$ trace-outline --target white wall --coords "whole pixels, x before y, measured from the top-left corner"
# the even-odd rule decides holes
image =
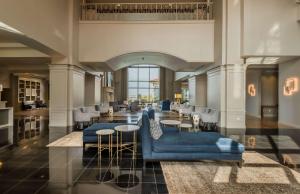
[[[84,75],[81,71],[73,70],[75,71],[71,72],[73,75],[73,85],[68,87],[72,88],[72,92],[73,96],[72,95],[73,104],[72,108],[76,108],[84,106],[84,101],[85,95],[84,97],[85,91],[85,79]]]
[[[278,105],[278,77],[276,73],[271,71],[272,72],[264,72],[261,79],[261,92],[262,96],[261,100],[261,104],[265,106],[274,106]]]
[[[202,74],[204,75],[197,75],[196,78],[196,94],[195,105],[203,107],[206,107],[207,105],[207,78],[206,74]]]
[[[279,123],[282,123],[291,126],[295,127],[300,128],[300,121],[299,117],[300,113],[300,93],[298,92],[291,96],[284,96],[283,93],[283,89],[284,83],[286,79],[292,77],[296,77],[300,80],[300,59],[296,60],[295,60],[284,63],[279,65],[279,86],[278,84],[279,90]]]
[[[274,56],[296,56],[300,54],[300,25],[297,21],[297,5],[295,0],[244,0],[243,13],[244,20],[242,28],[243,30],[243,51],[242,55],[255,56],[259,55]]]
[[[221,72],[219,71],[211,71],[207,73],[207,106],[215,109],[220,110],[221,106]]]
[[[189,104],[192,105],[196,105],[196,78],[194,77],[192,77],[188,79],[189,96]]]
[[[248,69],[246,73],[246,114],[248,114],[248,115],[260,118],[261,116],[261,70],[259,69]],[[248,88],[249,84],[253,84],[255,87],[256,91],[256,95],[254,96],[250,96],[248,92]]]
[[[27,36],[39,42],[64,55],[67,55],[68,49],[68,8],[69,0],[28,0],[24,1],[16,0],[0,0],[0,21],[22,32]]]
[[[0,71],[0,84],[4,85],[3,86],[3,88],[10,88],[10,72],[8,71]]]
[[[128,53],[143,51],[159,52],[172,55],[182,59],[188,62],[213,62],[214,58],[213,52],[214,50],[214,21],[186,21],[182,22],[174,21],[162,22],[164,21],[157,21],[155,22],[81,22],[79,29],[79,54],[81,62],[103,62],[120,55]]]
[[[90,74],[86,74],[85,77],[85,90],[84,95],[85,93],[85,100],[84,98],[85,104],[85,106],[92,106],[96,104],[100,104],[101,96],[100,98],[101,94],[100,92],[101,86],[101,81],[100,77]]]
[[[101,102],[101,78],[96,76],[95,79],[95,104],[100,104]]]
[[[95,76],[90,74],[85,74],[85,93],[84,91],[85,97],[85,106],[90,106],[95,105]]]

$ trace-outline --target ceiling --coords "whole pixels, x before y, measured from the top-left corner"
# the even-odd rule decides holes
[[[246,64],[251,65],[266,65],[279,64],[295,59],[299,57],[297,56],[250,56],[252,57],[247,57],[245,58]]]
[[[0,30],[0,43],[16,43],[17,41],[11,36],[10,35],[10,34],[2,30]]]
[[[15,72],[20,72],[41,71],[48,70],[48,64],[51,62],[50,59],[47,55],[42,54],[40,55],[38,51],[27,46],[19,42],[16,35],[10,32],[4,30],[0,30],[0,51],[2,54],[0,58],[0,70],[7,70]],[[21,56],[27,56],[25,57],[19,57]]]

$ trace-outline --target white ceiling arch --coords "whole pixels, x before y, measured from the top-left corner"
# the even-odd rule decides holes
[[[135,52],[129,53],[114,57],[106,61],[107,66],[114,71],[133,65],[142,64],[151,64],[156,65],[170,69],[174,71],[189,70],[189,71],[194,70],[202,66],[204,64],[200,63],[190,63],[182,59],[172,55],[158,52],[148,52],[142,51],[144,52]]]

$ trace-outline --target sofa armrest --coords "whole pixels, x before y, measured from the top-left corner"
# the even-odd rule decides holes
[[[144,111],[142,117],[142,126],[140,130],[141,140],[142,146],[143,158],[144,160],[151,159],[152,157],[152,142],[153,140],[151,136],[150,131],[149,129],[150,125],[149,119],[147,111]]]

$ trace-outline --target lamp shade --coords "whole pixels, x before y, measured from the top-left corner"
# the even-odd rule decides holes
[[[175,93],[174,97],[176,98],[174,99],[181,99],[182,98],[182,94],[180,93]]]

